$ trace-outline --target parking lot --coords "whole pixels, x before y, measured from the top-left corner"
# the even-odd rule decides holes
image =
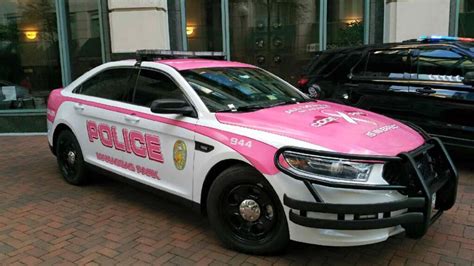
[[[455,207],[443,215],[430,229],[427,235],[419,240],[405,239],[402,234],[382,243],[360,247],[342,248],[333,248],[292,243],[286,253],[277,256],[259,257],[242,254],[222,248],[205,219],[190,209],[161,197],[159,193],[148,192],[115,180],[98,175],[89,186],[77,187],[66,184],[60,176],[54,156],[50,153],[45,136],[29,137],[0,137],[0,264],[88,264],[92,265],[127,264],[227,264],[362,264],[419,265],[428,264],[451,265],[473,265],[474,257],[474,165],[467,155],[457,154],[455,159],[460,171],[460,180],[458,198]]]

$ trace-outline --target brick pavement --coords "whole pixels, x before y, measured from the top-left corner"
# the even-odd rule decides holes
[[[446,213],[430,229],[426,236],[418,241],[396,236],[382,243],[360,247],[334,248],[292,243],[286,253],[276,256],[249,256],[222,248],[205,219],[185,207],[161,198],[159,194],[147,192],[108,178],[98,176],[92,184],[84,187],[76,187],[66,184],[60,176],[55,159],[50,153],[44,136],[32,137],[0,137],[0,264],[8,265],[37,264],[49,265],[54,264],[122,265],[135,264],[197,264],[202,265],[239,264],[246,265],[259,264],[361,264],[420,265],[428,264],[451,265],[473,265],[474,257],[474,166],[465,162],[460,165],[461,173],[458,200],[454,208]]]

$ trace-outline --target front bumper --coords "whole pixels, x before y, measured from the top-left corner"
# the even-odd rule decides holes
[[[357,160],[377,161],[392,165],[386,169],[394,168],[390,173],[384,171],[384,177],[388,184],[382,185],[350,184],[339,182],[330,182],[296,175],[280,164],[280,155],[287,150],[303,151],[298,148],[285,147],[279,150],[275,156],[275,163],[282,172],[304,182],[315,200],[314,202],[304,201],[292,198],[285,194],[283,200],[284,205],[290,208],[289,215],[289,220],[298,225],[311,228],[342,230],[363,230],[387,228],[401,225],[410,237],[417,238],[423,236],[431,224],[442,215],[443,211],[451,208],[455,202],[457,190],[458,175],[452,161],[442,143],[437,138],[429,138],[424,145],[412,151],[400,154],[394,157],[340,154],[328,152],[317,152],[305,150],[302,152],[319,155]],[[387,202],[368,204],[337,204],[324,202],[314,185],[338,188],[351,189],[397,191],[407,196],[403,199]],[[423,162],[430,157],[428,170]],[[328,215],[336,218],[328,220]],[[313,213],[321,215],[309,215]]]

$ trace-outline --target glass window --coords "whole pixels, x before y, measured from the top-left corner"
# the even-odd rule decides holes
[[[241,0],[231,0],[229,4],[230,48],[232,60],[250,63],[261,67],[283,77],[288,81],[296,84],[304,68],[320,49],[319,44],[319,12],[320,0],[290,1],[271,0],[265,1]]]
[[[83,0],[79,1],[75,0],[67,0],[66,3],[68,31],[70,36],[69,45],[71,66],[72,78],[73,80],[94,67],[102,64],[100,30],[98,8],[98,0]]]
[[[363,18],[364,14],[364,0],[332,0],[327,2],[327,49],[339,47],[359,45],[363,44],[364,28]]]
[[[474,71],[474,66],[472,60],[453,51],[433,48],[434,49],[425,49],[421,50],[416,61],[417,70],[419,79],[437,80],[438,79],[442,80],[445,79],[449,81],[461,81],[461,77],[467,72]]]
[[[458,32],[458,36],[465,37],[474,37],[474,0],[460,0],[460,7]]]
[[[175,99],[186,100],[185,96],[181,90],[173,81],[173,80],[166,75],[157,71],[142,69],[139,76],[136,86],[133,99],[133,103],[139,105],[143,106],[150,107],[153,101],[159,99]]]
[[[295,89],[280,81],[260,69],[250,68],[209,68],[183,71],[181,73],[201,98],[211,112],[236,109],[243,107],[254,106],[265,107],[288,102],[306,101]]]
[[[188,50],[195,51],[222,51],[222,38],[221,1],[219,0],[186,0],[186,33],[188,41]]]
[[[322,52],[321,54],[316,57],[315,58],[308,66],[307,74],[310,75],[323,75],[328,73],[329,71],[327,67],[331,65],[334,66],[335,59],[341,59],[341,56],[345,56],[342,54],[337,54],[329,52]]]
[[[129,95],[132,90],[134,83],[134,79],[135,75],[132,75],[134,69],[128,68],[119,68],[113,69],[106,70],[94,76],[86,81],[79,87],[74,92],[90,96],[98,97],[111,100],[122,101],[126,102],[129,98]]]
[[[333,78],[342,78],[346,77],[349,73],[351,68],[361,59],[361,51],[350,51],[349,53],[345,52],[325,53],[321,55],[320,60],[310,67],[311,71],[309,75],[323,76],[334,74]]]
[[[411,64],[410,59],[409,50],[402,49],[404,50],[378,50],[369,52],[368,57],[360,62],[355,68],[353,72],[354,75],[369,77],[376,77],[396,79],[403,79],[407,77],[407,74],[411,73]]]
[[[386,1],[374,0],[370,0],[370,13],[368,17],[369,19],[369,25],[370,25],[369,29],[363,29],[369,31],[369,38],[368,43],[373,44],[382,44],[384,36],[384,31],[385,9]]]
[[[16,109],[46,109],[46,101],[50,91],[61,86],[61,73],[60,68],[56,17],[54,0],[11,0],[0,2],[0,115],[3,110]],[[8,122],[0,124],[0,132],[4,132],[4,125],[8,127]],[[29,131],[29,125],[25,124],[25,129],[19,131]],[[36,131],[43,131],[43,128]]]

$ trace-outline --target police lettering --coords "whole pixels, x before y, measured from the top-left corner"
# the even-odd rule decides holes
[[[125,128],[118,132],[116,126],[110,126],[104,123],[97,124],[95,121],[87,120],[86,124],[89,142],[93,142],[99,139],[103,146],[116,149],[123,152],[132,153],[140,157],[145,158],[162,163],[164,162],[162,153],[161,152],[161,146],[159,137],[157,135],[147,134],[142,134],[141,132],[134,130],[129,130]]]

